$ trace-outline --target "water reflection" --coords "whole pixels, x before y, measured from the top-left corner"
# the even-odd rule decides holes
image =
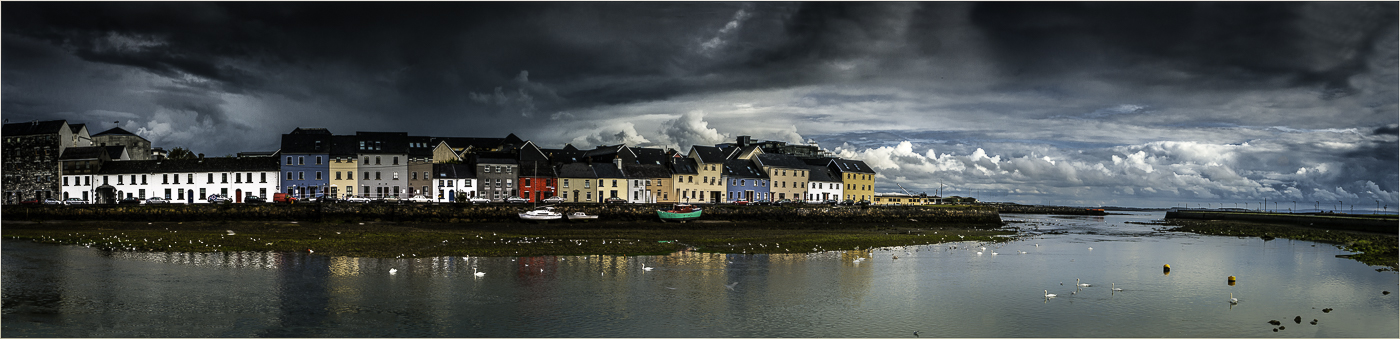
[[[638,257],[592,255],[503,258],[457,257],[378,259],[267,252],[196,253],[108,252],[76,246],[56,246],[4,240],[4,331],[7,336],[328,337],[630,337],[647,336],[732,337],[906,337],[918,329],[924,337],[1257,336],[1272,329],[1257,326],[1270,319],[1317,318],[1320,324],[1294,324],[1285,333],[1306,336],[1397,336],[1396,295],[1380,296],[1379,291],[1396,289],[1395,273],[1378,273],[1358,263],[1333,257],[1343,251],[1309,242],[1205,236],[1155,231],[1149,226],[1124,223],[1161,217],[1145,214],[1133,216],[1081,217],[1020,216],[1024,237],[1005,243],[962,243],[803,254],[723,254],[688,252]],[[1075,277],[1094,286],[1074,288]],[[1241,301],[1237,305],[1226,302],[1231,293]],[[1323,307],[1336,307],[1336,313],[1319,313]],[[1170,263],[1172,274],[1163,274],[1162,265]],[[1060,297],[1043,299],[1042,289]]]

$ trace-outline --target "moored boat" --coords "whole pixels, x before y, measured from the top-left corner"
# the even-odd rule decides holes
[[[590,215],[583,212],[574,212],[567,215],[568,220],[573,221],[589,221],[598,219],[598,215]]]
[[[519,217],[523,220],[528,221],[541,221],[546,222],[552,220],[558,220],[564,218],[561,213],[553,211],[553,207],[539,207],[539,208],[521,213],[519,213]]]
[[[684,221],[697,219],[701,216],[702,210],[695,206],[687,204],[676,204],[672,209],[666,210],[658,210],[657,212],[659,217],[663,222],[672,221],[677,221],[684,222]]]

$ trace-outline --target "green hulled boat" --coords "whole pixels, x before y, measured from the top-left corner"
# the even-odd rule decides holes
[[[678,204],[669,210],[658,210],[657,212],[659,217],[663,222],[672,221],[684,221],[698,219],[703,211],[699,208],[688,204]]]

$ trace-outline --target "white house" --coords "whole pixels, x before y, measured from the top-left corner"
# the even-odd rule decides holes
[[[94,173],[65,175],[65,180],[70,180],[71,185],[63,188],[71,197],[86,195],[93,196],[92,203],[113,203],[123,198],[133,197],[137,198],[162,197],[177,203],[207,203],[209,195],[220,194],[240,204],[246,197],[255,195],[270,200],[272,193],[278,193],[280,171],[277,158],[267,157],[243,158],[212,158],[173,160],[110,161],[102,164],[101,168]]]
[[[465,164],[433,164],[432,183],[430,189],[435,191],[433,195],[428,197],[438,202],[462,202],[476,196],[477,180],[473,166]]]
[[[832,174],[829,168],[822,166],[810,166],[809,177],[807,184],[806,202],[810,203],[820,203],[829,200],[841,201],[843,194],[842,180],[837,176]]]

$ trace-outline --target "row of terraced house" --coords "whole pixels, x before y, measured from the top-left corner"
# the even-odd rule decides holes
[[[323,128],[298,128],[281,136],[280,150],[268,152],[244,152],[232,157],[169,159],[146,139],[117,127],[91,136],[84,125],[59,120],[4,124],[4,203],[13,204],[27,199],[76,198],[104,204],[123,198],[162,197],[176,202],[205,203],[210,195],[222,195],[237,202],[254,195],[267,199],[274,193],[288,193],[298,197],[364,197],[371,198],[424,196],[437,201],[450,202],[478,198],[500,201],[514,197],[535,201],[558,196],[566,202],[602,202],[610,198],[635,203],[719,203],[789,199],[808,202],[873,200],[875,171],[861,161],[835,158],[814,145],[792,145],[777,141],[756,142],[743,135],[734,142],[708,146],[697,145],[683,153],[676,150],[612,145],[581,149],[569,145],[556,149],[542,148],[513,134],[497,138],[411,136],[404,132],[360,132],[339,136]]]

